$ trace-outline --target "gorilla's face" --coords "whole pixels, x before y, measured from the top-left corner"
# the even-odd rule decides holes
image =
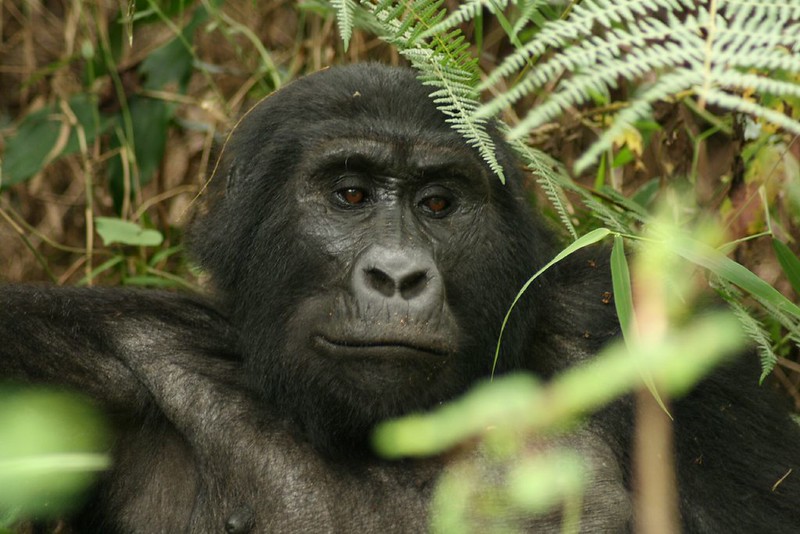
[[[326,140],[300,169],[294,190],[299,220],[299,240],[318,252],[325,267],[310,296],[299,303],[291,319],[287,352],[310,351],[312,358],[332,363],[343,386],[375,394],[411,399],[442,382],[453,382],[454,359],[464,350],[470,336],[453,314],[465,292],[459,291],[470,257],[484,238],[480,222],[488,219],[490,187],[484,170],[466,155],[441,146],[344,137]]]
[[[535,266],[540,246],[526,206],[517,198],[518,184],[503,186],[469,146],[448,125],[410,72],[377,68],[357,77],[339,76],[346,68],[307,77],[270,97],[246,117],[234,133],[225,162],[228,183],[201,223],[218,241],[194,243],[229,302],[254,387],[279,409],[291,413],[312,439],[320,445],[361,440],[371,425],[383,418],[425,408],[448,399],[488,372],[502,319],[520,285]],[[508,163],[511,178],[519,179]]]

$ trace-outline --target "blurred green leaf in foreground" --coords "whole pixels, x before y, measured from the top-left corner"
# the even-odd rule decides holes
[[[0,528],[20,519],[56,517],[79,503],[82,493],[89,487],[97,473],[109,467],[110,461],[105,451],[107,443],[105,427],[96,409],[77,395],[61,391],[4,387],[0,392]]]

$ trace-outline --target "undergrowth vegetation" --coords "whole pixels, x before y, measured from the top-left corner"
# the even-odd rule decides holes
[[[60,284],[112,284],[199,288],[203,279],[182,256],[181,229],[213,169],[215,147],[247,107],[298,76],[334,64],[370,60],[413,65],[452,124],[503,181],[504,175],[485,127],[498,116],[532,176],[531,197],[562,229],[570,245],[563,253],[603,240],[613,243],[615,301],[628,345],[653,356],[645,369],[598,393],[554,384],[552,396],[529,384],[504,385],[506,392],[518,387],[528,413],[557,412],[570,419],[644,383],[667,410],[668,396],[683,390],[728,350],[739,329],[757,346],[765,373],[774,377],[800,408],[800,259],[800,4],[791,0],[754,3],[732,0],[586,0],[582,2],[506,1],[251,2],[247,0],[94,1],[0,3],[0,253],[4,261],[0,277],[7,281],[48,280]],[[428,454],[440,451],[500,420],[519,421],[518,414],[502,410],[509,398],[489,396],[487,418],[456,429],[444,442],[405,439],[427,435],[423,422],[382,428],[377,439],[387,454]],[[693,300],[710,286],[729,303],[738,329],[725,317],[689,328]],[[679,348],[663,354],[642,344],[668,348],[716,331],[706,357],[691,362]],[[655,332],[637,321],[637,309],[654,304],[665,327]],[[624,246],[644,259],[629,271]],[[619,377],[637,364],[597,371]],[[574,486],[562,477],[552,484],[568,494]],[[527,421],[531,428],[541,429],[542,421]]]

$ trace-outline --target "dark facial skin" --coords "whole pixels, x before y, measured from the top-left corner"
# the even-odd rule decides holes
[[[462,262],[463,249],[457,245],[480,237],[476,231],[489,189],[485,176],[480,171],[472,181],[448,165],[456,158],[446,150],[435,154],[414,150],[401,161],[391,144],[339,139],[325,144],[302,172],[308,178],[296,188],[298,210],[301,218],[315,223],[303,228],[303,240],[323,252],[333,266],[335,282],[322,290],[317,302],[303,303],[297,313],[319,326],[312,339],[316,352],[337,358],[401,360],[439,367],[458,352],[461,334],[448,302],[444,274],[437,268],[444,258]]]

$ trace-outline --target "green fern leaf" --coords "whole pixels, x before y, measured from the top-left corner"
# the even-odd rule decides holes
[[[343,42],[344,50],[348,50],[354,24],[354,12],[357,5],[351,0],[331,0],[331,4],[335,10],[337,23],[340,35]]]
[[[418,72],[422,83],[434,88],[430,95],[436,105],[447,117],[447,122],[466,139],[467,143],[476,148],[482,158],[501,181],[505,180],[504,172],[496,156],[494,143],[487,131],[487,120],[474,115],[479,106],[479,94],[475,88],[479,79],[477,60],[469,51],[470,44],[459,30],[446,29],[432,34],[426,39],[429,29],[435,27],[448,28],[442,24],[447,11],[442,8],[442,0],[425,0],[412,3],[383,1],[377,4],[364,1],[362,5],[381,29],[379,36],[396,47]]]
[[[493,14],[499,13],[506,8],[509,2],[506,0],[469,0],[460,4],[459,8],[441,21],[429,27],[420,37],[424,39],[433,37],[437,35],[448,31],[480,15],[484,8]]]
[[[548,22],[533,39],[508,57],[478,88],[484,90],[524,69],[528,69],[515,86],[478,110],[477,117],[487,118],[557,81],[553,90],[544,91],[543,99],[510,133],[519,138],[570,109],[591,102],[593,94],[609,94],[620,82],[631,81],[640,86],[640,91],[613,118],[613,123],[576,163],[576,171],[581,172],[596,161],[633,122],[647,117],[656,101],[674,98],[696,97],[701,109],[708,104],[761,118],[793,133],[800,133],[800,121],[760,104],[760,96],[798,97],[800,88],[800,5],[796,0],[788,1],[711,0],[702,2],[683,0],[587,0],[574,6],[568,19]],[[780,80],[772,75],[777,69],[783,72]]]
[[[537,182],[543,189],[548,199],[556,210],[559,218],[569,233],[573,240],[577,240],[579,236],[572,222],[570,214],[573,210],[569,204],[561,184],[562,180],[568,180],[565,169],[551,158],[542,152],[534,149],[518,141],[511,144],[527,167],[536,178]]]

